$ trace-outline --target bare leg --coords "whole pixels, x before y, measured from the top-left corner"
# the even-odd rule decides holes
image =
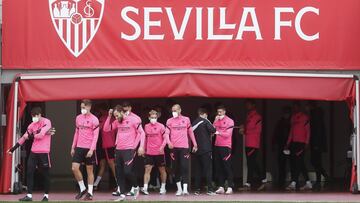
[[[108,160],[108,164],[112,172],[114,177],[116,177],[115,168],[115,164],[114,160]]]
[[[144,181],[144,184],[148,185],[147,184],[149,183],[150,179],[150,174],[153,166],[151,165],[145,165]]]
[[[94,178],[93,165],[86,165],[86,168],[88,180],[87,179],[88,183],[88,193],[92,195],[93,195],[93,190]]]
[[[101,159],[99,164],[100,168],[99,169],[98,176],[102,177],[104,173],[106,165],[106,160],[105,159]]]
[[[86,165],[87,175],[88,173],[88,178],[87,182],[88,180],[88,185],[93,185],[94,181],[94,180],[93,165]]]
[[[165,167],[159,167],[158,170],[159,168],[160,175],[161,183],[166,183],[167,175]]]
[[[80,170],[80,164],[78,163],[73,162],[72,165],[72,171],[75,177],[75,178],[78,182],[83,180],[83,178],[82,174]]]

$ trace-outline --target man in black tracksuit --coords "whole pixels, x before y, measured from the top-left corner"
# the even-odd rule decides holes
[[[195,154],[195,162],[197,169],[195,175],[195,184],[194,182],[195,190],[195,195],[199,195],[200,193],[201,182],[202,174],[204,174],[206,178],[206,182],[208,189],[207,195],[211,195],[215,194],[211,185],[212,181],[212,136],[216,131],[215,127],[212,124],[207,118],[208,114],[206,108],[199,108],[198,113],[199,117],[192,123],[193,130],[195,135],[196,141],[198,144],[198,150]]]

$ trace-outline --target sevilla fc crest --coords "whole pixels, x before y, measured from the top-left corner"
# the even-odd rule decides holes
[[[64,44],[71,53],[77,58],[87,47],[91,42],[99,28],[103,16],[104,10],[104,4],[105,0],[49,0],[49,7],[52,20],[54,26],[56,30],[58,35]]]

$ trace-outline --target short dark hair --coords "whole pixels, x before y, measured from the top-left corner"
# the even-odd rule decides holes
[[[156,114],[157,117],[158,115],[158,111],[154,110],[156,109],[151,109],[148,114],[149,114],[150,117],[151,115]]]
[[[39,107],[33,107],[31,110],[31,115],[34,116],[42,114],[42,109]]]
[[[89,99],[85,99],[81,100],[81,103],[85,105],[86,106],[92,106],[92,101]]]
[[[198,114],[202,115],[203,114],[208,114],[208,113],[207,109],[203,108],[199,108],[198,110]]]
[[[119,112],[123,112],[124,110],[123,111],[123,106],[121,105],[116,105],[114,109],[115,110]]]
[[[221,109],[222,110],[226,111],[226,107],[223,105],[219,105],[219,107],[218,105],[216,109],[219,110]]]
[[[126,101],[122,102],[122,107],[132,107],[131,103],[129,101]]]

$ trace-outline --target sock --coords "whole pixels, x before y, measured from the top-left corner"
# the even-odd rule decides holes
[[[165,190],[166,186],[166,183],[162,183],[161,185],[161,189]]]
[[[134,189],[136,188],[132,187],[130,191],[130,193],[134,193]]]
[[[182,191],[181,184],[181,182],[177,182],[176,184],[178,189],[178,191]]]
[[[97,176],[97,177],[94,183],[94,186],[98,186],[98,185],[102,178],[101,176]]]
[[[84,181],[82,180],[77,182],[79,183],[78,184],[80,188],[80,192],[82,192],[86,190],[86,188],[84,184]]]
[[[187,187],[188,189],[188,184],[183,184],[183,189],[184,193],[188,193]]]
[[[32,198],[32,194],[27,194],[27,197]]]
[[[148,184],[144,184],[143,190],[147,191],[148,189]]]
[[[48,194],[44,194],[44,197],[49,198],[49,195]]]
[[[88,185],[88,193],[92,195],[93,195],[93,185]]]

